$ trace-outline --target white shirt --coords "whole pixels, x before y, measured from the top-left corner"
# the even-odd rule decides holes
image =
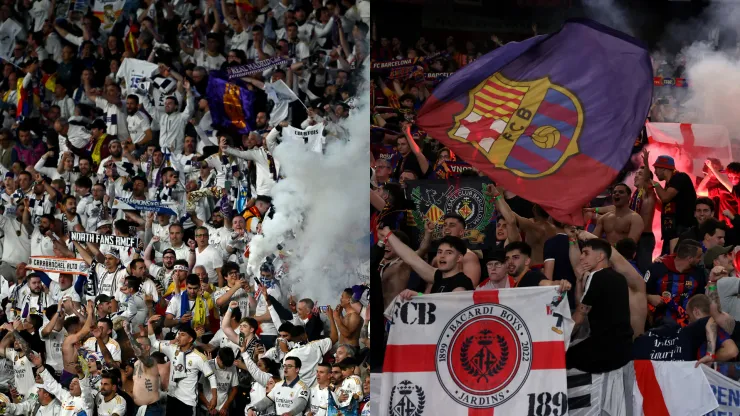
[[[302,398],[307,402],[309,397],[308,387],[299,377],[290,384],[286,384],[285,380],[279,381],[267,396],[274,402],[276,414],[284,414],[291,408],[297,399]]]
[[[151,264],[149,268],[149,274],[156,279],[160,279],[162,285],[166,290],[169,286],[173,279],[174,269],[168,271],[164,267],[155,264]],[[160,278],[160,273],[163,275]],[[164,273],[161,272],[164,271]]]
[[[63,388],[52,376],[49,372],[45,370],[41,374],[45,388],[61,402],[61,411],[58,416],[76,416],[81,412],[87,410],[92,410],[93,400],[90,392],[88,379],[80,380],[81,396],[73,396],[68,390]]]
[[[227,347],[231,348],[236,355],[240,348],[238,344],[233,343],[224,333],[222,329],[219,329],[213,337],[208,344],[219,348],[223,348]],[[241,332],[238,326],[234,331],[238,336]]]
[[[95,270],[98,280],[98,295],[103,294],[114,297],[117,292],[119,292],[127,273],[125,269],[121,268],[112,273],[107,270],[104,264],[96,264]]]
[[[47,336],[40,334],[41,339],[45,342],[46,354],[46,363],[57,371],[62,371],[63,367],[63,359],[61,349],[63,341],[67,334],[65,329],[63,327],[60,332],[53,331]]]
[[[309,409],[315,416],[327,416],[328,398],[330,393],[328,387],[322,389],[318,384],[317,384],[310,388]]]
[[[195,51],[193,56],[197,66],[202,66],[210,71],[215,70],[219,70],[224,62],[226,62],[226,59],[223,55],[219,54],[215,56],[211,56],[205,52],[202,48]]]
[[[108,342],[105,344],[112,357],[114,361],[121,362],[121,350],[120,346],[116,340],[109,338]],[[102,354],[98,345],[96,338],[92,337],[86,340],[83,346],[85,348],[90,352],[99,353],[102,360]]]
[[[217,385],[215,374],[211,368],[206,364],[207,359],[203,354],[196,350],[194,350],[185,357],[185,363],[184,368],[180,369],[184,372],[184,378],[175,383],[176,367],[182,364],[182,352],[177,347],[158,341],[154,335],[149,335],[152,351],[159,351],[165,354],[171,360],[170,378],[168,395],[177,399],[189,406],[195,406],[197,402],[197,392],[196,388],[201,372],[204,378],[208,378],[210,385]],[[179,304],[179,302],[171,302],[171,304]]]
[[[110,401],[106,402],[104,397],[102,395],[98,395],[96,404],[97,406],[99,416],[111,416],[115,414],[121,416],[127,415],[126,410],[127,408],[125,399],[121,395],[116,394]]]
[[[268,155],[268,152],[261,146],[245,151],[241,151],[230,147],[225,150],[226,154],[237,157],[242,159],[254,161],[256,168],[256,185],[257,195],[270,196],[272,188],[276,183],[270,170]],[[275,172],[279,172],[279,163],[275,162]]]
[[[40,232],[38,227],[35,227],[33,232],[31,236],[31,256],[54,256],[53,245],[53,240],[49,237],[44,235]]]
[[[240,288],[234,294],[229,301],[235,301],[239,303],[239,308],[243,317],[251,316],[250,312],[249,301],[249,295],[244,290]],[[213,294],[214,303],[218,301],[219,298],[227,293],[231,288],[227,286],[217,289]]]
[[[271,321],[268,321],[260,323],[261,333],[265,335],[278,335],[277,329]],[[265,301],[263,296],[260,296],[257,303],[256,308],[255,315],[262,315],[268,312],[268,307]],[[273,296],[278,302],[282,302],[282,294],[280,288],[276,283],[273,286],[267,289],[267,294]],[[257,291],[257,286],[255,282],[254,290]]]
[[[44,23],[48,16],[49,8],[52,6],[48,0],[40,0],[38,1],[34,1],[31,8],[28,12],[33,20],[33,32],[37,32],[42,31]]]
[[[127,115],[126,120],[128,128],[128,131],[133,143],[136,144],[140,143],[144,138],[147,130],[151,130],[151,124],[147,115],[145,115],[142,111],[138,111],[133,115]]]
[[[20,357],[18,353],[12,348],[8,347],[5,351],[6,358],[12,362],[15,375],[15,385],[18,393],[26,397],[31,393],[36,393],[34,375],[33,370],[34,366],[30,361],[27,356]]]
[[[345,407],[349,405],[353,399],[353,395],[360,399],[363,397],[362,383],[359,377],[355,375],[351,375],[343,380],[339,388],[335,390],[334,395],[335,393],[336,402],[339,407]],[[346,401],[344,402],[339,401],[338,399],[341,395],[346,393],[348,397]]]
[[[206,364],[210,367],[214,374],[216,379],[217,399],[216,409],[219,410],[223,407],[232,389],[233,388],[238,386],[238,378],[236,370],[236,367],[232,366],[227,368],[219,368],[215,358],[207,361]],[[209,402],[212,399],[211,390],[214,387],[210,385],[209,378],[202,377],[200,383],[203,388],[203,394]],[[201,407],[205,408],[202,404]]]
[[[194,266],[203,266],[208,274],[209,283],[218,283],[218,274],[215,269],[220,269],[223,265],[223,257],[219,250],[210,245],[201,251],[200,248],[196,248],[196,261]]]
[[[3,239],[3,251],[2,260],[15,267],[18,263],[27,262],[31,253],[31,240],[25,227],[18,221],[14,217],[13,219],[3,216],[0,219],[5,237]],[[18,231],[22,232],[20,236],[16,235]]]
[[[169,114],[163,111],[158,115],[157,119],[159,122],[160,132],[159,143],[162,148],[167,148],[173,153],[181,153],[183,149],[185,129],[186,125],[192,116],[195,106],[192,93],[187,93],[186,106],[183,112],[174,111]]]
[[[302,364],[299,376],[311,388],[316,382],[316,371],[318,364],[322,362],[324,355],[332,349],[333,343],[330,338],[323,338],[294,348],[285,355],[283,362],[289,357],[296,357],[300,359]]]
[[[69,119],[74,116],[74,112],[75,104],[73,99],[68,96],[64,96],[61,100],[55,100],[51,103],[60,107],[60,117]]]
[[[106,133],[109,135],[116,135],[120,138],[129,137],[125,120],[125,114],[121,109],[121,108],[109,102],[105,99],[101,97],[96,97],[95,102],[96,106],[104,111],[107,128]]]
[[[58,282],[52,281],[50,285],[50,297],[53,303],[58,303],[62,299],[69,297],[72,302],[80,303],[81,301],[79,294],[75,290],[74,284],[63,291],[60,286]]]

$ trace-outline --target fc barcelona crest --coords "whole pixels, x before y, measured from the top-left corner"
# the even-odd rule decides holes
[[[551,83],[547,77],[525,82],[509,80],[499,72],[482,82],[470,92],[468,104],[465,110],[455,116],[455,123],[448,134],[451,139],[472,145],[498,168],[505,169],[520,177],[532,179],[547,176],[557,171],[568,158],[579,153],[578,142],[584,123],[584,113],[581,103],[575,95],[564,87]]]

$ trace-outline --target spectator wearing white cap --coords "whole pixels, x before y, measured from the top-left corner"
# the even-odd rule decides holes
[[[37,394],[36,398],[29,398],[20,403],[10,403],[0,402],[0,409],[5,409],[9,415],[14,415],[53,416],[59,416],[61,412],[61,403],[56,400],[55,396],[45,389],[45,385],[41,383],[36,383]]]
[[[38,369],[38,373],[41,377],[43,381],[44,390],[54,395],[61,403],[61,410],[58,415],[61,416],[75,416],[82,412],[92,411],[94,404],[93,398],[91,394],[88,381],[83,378],[73,378],[69,385],[69,390],[65,389],[60,383],[53,378],[43,365],[43,361],[40,354],[33,354],[31,357],[32,364]]]

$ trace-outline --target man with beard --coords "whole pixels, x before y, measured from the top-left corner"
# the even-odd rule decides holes
[[[629,205],[631,192],[630,188],[625,184],[621,183],[614,186],[612,193],[612,198],[615,208],[614,212],[610,212],[598,218],[596,227],[593,234],[599,237],[605,233],[606,240],[612,245],[625,238],[629,238],[637,243],[644,230],[644,224],[641,216],[637,213],[630,209]]]
[[[530,269],[532,249],[526,242],[512,242],[505,249],[506,257],[507,271],[512,278],[514,283],[513,287],[557,286],[559,286],[558,292],[565,292],[571,289],[572,285],[566,280],[550,280],[538,270]]]
[[[107,165],[111,162],[116,164],[119,172],[123,172],[123,152],[122,148],[121,143],[115,136],[110,136],[112,137],[108,143],[109,156],[102,159],[99,166],[98,171],[98,176],[106,175],[105,169]],[[102,131],[98,128],[93,128],[93,136],[95,136],[97,131]]]
[[[193,178],[198,175],[201,165],[200,160],[201,154],[196,152],[196,138],[186,134],[184,141],[183,149],[182,153],[171,155],[173,163],[173,165],[177,165],[180,175],[180,179],[184,184],[188,179]]]
[[[61,226],[62,234],[67,234],[71,231],[75,231],[75,226],[83,224],[81,216],[77,212],[77,199],[73,196],[69,195],[63,198],[62,203],[63,213],[55,215],[55,218],[61,222]]]
[[[471,250],[467,250],[462,261],[460,271],[464,273],[471,281],[474,287],[479,283],[481,274],[480,261],[477,254]],[[461,216],[457,214],[447,214],[444,216],[443,229],[444,236],[453,236],[464,240],[465,230],[465,219]],[[436,266],[436,256],[431,263],[432,266]]]
[[[197,385],[201,376],[207,378],[211,389],[211,399],[208,407],[210,411],[215,409],[217,401],[217,385],[215,375],[211,368],[207,365],[207,358],[201,353],[194,349],[194,342],[197,338],[196,331],[189,325],[181,325],[177,338],[177,347],[167,343],[161,342],[156,338],[153,323],[158,321],[160,317],[156,315],[150,318],[148,326],[148,334],[152,349],[164,353],[172,363],[170,374],[170,380],[166,410],[168,416],[181,416],[185,414],[193,414],[193,409],[197,402]],[[190,295],[190,288],[191,284],[189,279],[188,284],[188,295]],[[170,304],[179,304],[176,300]],[[196,282],[195,287],[199,287]]]
[[[145,265],[148,269],[150,275],[154,278],[155,282],[160,282],[159,283],[165,291],[172,281],[174,272],[174,264],[177,259],[175,251],[170,248],[164,250],[162,260],[162,265],[160,266],[150,260],[153,245],[151,242],[148,246],[144,254],[144,259]]]
[[[79,157],[78,165],[77,168],[79,172],[79,177],[86,177],[92,180],[98,178],[95,178],[95,173],[92,167],[92,161],[89,156],[86,155]]]
[[[135,147],[140,149],[152,140],[152,132],[149,118],[144,112],[139,109],[139,98],[136,94],[127,95],[126,104],[126,121],[129,137],[124,138],[128,152],[133,152]]]
[[[17,300],[18,311],[17,316],[24,316],[30,313],[31,314],[43,315],[46,308],[54,304],[51,296],[46,293],[40,275],[34,273],[28,276],[26,285],[20,288]]]
[[[178,81],[179,90],[184,90],[186,105],[184,112],[178,112],[179,103],[175,96],[168,97],[165,101],[164,113],[160,114],[158,118],[160,128],[159,143],[162,149],[166,149],[173,154],[181,153],[183,149],[185,129],[186,124],[188,123],[195,109],[193,96],[191,92],[191,86],[189,81]],[[150,114],[156,114],[148,107],[152,107],[146,101],[145,105]]]
[[[4,234],[3,240],[2,263],[0,266],[0,273],[4,276],[14,276],[16,267],[21,263],[27,261],[31,253],[30,237],[31,233],[35,231],[30,221],[30,214],[26,208],[28,203],[26,199],[19,199],[17,203],[15,214],[11,217],[5,216],[0,216],[0,226]]]
[[[226,241],[225,251],[228,256],[227,260],[238,264],[242,273],[246,273],[247,265],[247,259],[244,254],[250,238],[245,229],[246,222],[244,217],[240,216],[234,216],[232,219],[232,227],[231,232]]]
[[[257,133],[261,135],[265,133],[269,130],[269,114],[263,111],[257,113],[255,121],[255,129]]]
[[[211,216],[211,223],[210,225],[199,218],[195,212],[191,213],[191,218],[196,227],[203,227],[208,230],[209,238],[208,244],[218,249],[222,254],[226,254],[227,245],[231,240],[232,230],[225,227],[224,214],[217,206]]]
[[[120,254],[115,250],[111,250],[102,255],[91,243],[87,244],[89,248],[97,253],[94,256],[78,242],[74,242],[77,251],[91,268],[93,272],[88,277],[88,287],[86,291],[88,298],[94,297],[103,294],[109,296],[111,299],[113,311],[118,311],[118,306],[115,295],[119,290],[127,274],[125,268],[120,266]],[[98,262],[98,257],[104,259],[102,264]]]
[[[458,237],[446,236],[441,239],[437,252],[437,268],[433,267],[427,263],[390,231],[388,226],[378,230],[378,237],[385,245],[389,245],[397,254],[399,258],[410,266],[427,284],[427,293],[443,293],[470,290],[475,290],[472,281],[460,268],[467,250],[465,242]],[[415,296],[418,293],[407,289],[399,294],[405,299]]]
[[[29,359],[29,355],[31,352],[31,344],[34,343],[34,337],[26,330],[21,330],[21,322],[17,319],[13,324],[7,323],[2,327],[9,331],[0,342],[0,357],[8,359],[12,362],[15,375],[14,382],[17,391],[23,398],[34,392],[34,380],[33,365]],[[13,347],[9,347],[12,341]]]

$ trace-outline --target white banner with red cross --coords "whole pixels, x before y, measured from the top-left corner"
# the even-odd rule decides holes
[[[420,296],[404,302],[397,299],[385,313],[391,323],[383,370],[379,408],[372,410],[383,416],[448,415],[488,416],[553,414],[566,416],[568,407],[565,362],[565,353],[573,325],[567,301],[559,296],[554,286],[496,290],[459,292]],[[546,407],[550,412],[542,413]]]
[[[716,158],[725,166],[732,161],[732,154],[729,133],[726,127],[721,125],[674,123],[656,123],[646,122],[650,155],[650,165],[652,165],[659,155],[667,155],[674,158],[677,170],[688,173],[693,179],[705,176],[702,172],[705,160],[709,158]]]

